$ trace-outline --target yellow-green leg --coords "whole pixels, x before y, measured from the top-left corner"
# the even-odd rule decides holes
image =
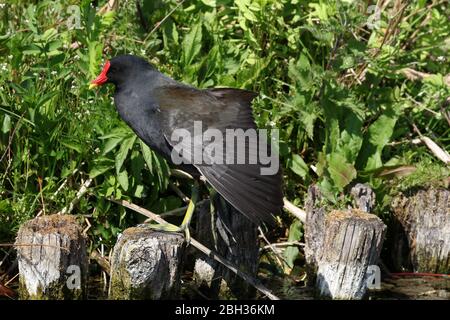
[[[194,180],[194,184],[192,188],[192,194],[184,218],[180,227],[181,231],[184,231],[185,233],[186,242],[189,244],[190,242],[190,234],[189,227],[193,214],[194,213],[196,204],[198,200],[198,192],[199,194],[198,186],[198,182]]]
[[[198,182],[194,180],[194,184],[192,188],[192,194],[184,217],[182,222],[180,226],[177,226],[169,223],[165,224],[150,224],[149,227],[155,230],[158,230],[172,232],[179,232],[184,231],[186,241],[189,245],[190,239],[190,234],[189,227],[193,214],[195,210],[195,206],[198,199]]]

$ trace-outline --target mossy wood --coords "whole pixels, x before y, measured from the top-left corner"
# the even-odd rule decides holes
[[[109,294],[109,298],[114,300],[171,299],[176,299],[180,297],[181,275],[185,245],[185,240],[182,234],[166,232],[156,231],[146,227],[133,227],[125,230],[116,243],[111,260],[111,273]]]

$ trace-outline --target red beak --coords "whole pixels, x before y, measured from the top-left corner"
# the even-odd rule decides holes
[[[91,82],[89,88],[93,88],[104,84],[108,79],[106,75],[110,67],[110,63],[111,62],[107,61],[104,66],[99,76]]]

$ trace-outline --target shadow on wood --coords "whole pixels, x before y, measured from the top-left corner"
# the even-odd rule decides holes
[[[443,273],[450,273],[450,191],[445,189],[430,188],[426,190],[418,190],[406,192],[396,197],[392,203],[393,212],[397,222],[396,229],[397,233],[393,242],[393,252],[396,253],[393,257],[395,269],[411,268],[416,272]],[[404,237],[406,241],[401,238]]]
[[[195,215],[196,219],[196,236],[200,242],[217,251],[221,256],[237,265],[243,271],[256,278],[259,256],[258,237],[257,226],[230,205],[225,202],[218,194],[213,198],[214,210],[214,214],[210,213],[210,204],[206,203],[199,208]],[[232,298],[245,299],[250,299],[255,297],[256,291],[252,286],[227,268],[210,258],[206,257],[202,254],[198,254],[195,262],[194,273],[195,285],[203,294],[212,299],[228,299]]]

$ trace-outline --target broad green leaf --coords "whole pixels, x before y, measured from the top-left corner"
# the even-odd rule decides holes
[[[102,155],[104,155],[111,151],[112,150],[120,143],[124,140],[124,137],[113,137],[109,139],[108,139],[104,146],[103,145],[103,150]]]
[[[153,166],[152,157],[153,157],[152,153],[153,153],[147,145],[141,140],[139,140],[141,147],[142,154],[146,164],[150,172],[153,173]]]
[[[155,163],[155,167],[159,170],[156,170],[156,174],[158,183],[158,187],[160,191],[162,191],[166,190],[169,182],[170,170],[168,166],[166,161],[161,157],[155,153],[154,152],[152,153],[153,157],[153,163]]]
[[[120,147],[119,151],[116,156],[115,161],[116,168],[116,172],[118,175],[120,171],[124,162],[127,157],[129,150],[132,148],[135,141],[137,137],[138,136],[134,135],[124,140]]]
[[[185,35],[182,45],[182,51],[183,49],[182,58],[183,62],[185,66],[189,66],[195,58],[199,53],[201,49],[202,39],[202,22],[200,21],[193,25],[189,33]]]
[[[292,159],[290,167],[292,170],[293,171],[304,179],[305,179],[308,174],[308,170],[309,170],[307,165],[304,161],[299,155],[295,154],[292,157]]]
[[[142,155],[139,151],[135,150],[133,150],[131,156],[131,164],[132,172],[133,176],[139,176],[141,172],[144,167],[145,162]]]
[[[145,186],[140,184],[138,185],[137,185],[134,192],[134,196],[138,198],[141,198],[143,195],[144,187]]]
[[[11,127],[11,118],[10,116],[6,114],[4,117],[2,128],[2,132],[4,133],[8,133],[10,131]]]
[[[362,122],[360,118],[353,112],[349,112],[345,120],[344,127],[342,131],[337,150],[335,151],[342,155],[343,155],[348,163],[354,164],[358,156],[363,141],[362,130]]]
[[[91,76],[92,77],[96,77],[98,74],[100,61],[101,61],[103,46],[99,41],[92,41],[90,42],[89,43],[88,49],[89,57],[89,72]]]
[[[95,162],[94,167],[91,169],[89,173],[89,177],[92,179],[114,168],[114,161],[111,159],[103,157],[102,157],[94,161]]]
[[[353,165],[348,163],[347,162],[344,156],[338,153],[334,152],[329,155],[328,162],[328,171],[331,177],[337,188],[341,191],[346,186],[356,177],[357,173]]]
[[[200,0],[206,5],[212,7],[216,7],[217,3],[216,5],[216,0]]]
[[[289,229],[289,235],[288,240],[289,242],[298,241],[302,238],[303,234],[302,233],[301,223],[298,219],[291,224],[291,225]],[[297,259],[299,252],[298,246],[290,246],[288,247],[287,247],[284,253],[285,258],[287,263],[290,268],[293,268],[295,260]]]
[[[124,125],[120,126],[119,126],[113,129],[107,134],[99,137],[99,139],[103,140],[111,138],[120,138],[118,137],[124,138],[129,135],[132,135],[133,133],[130,128]]]
[[[122,187],[124,191],[127,191],[129,186],[129,183],[128,174],[127,170],[122,170],[124,171],[119,172],[117,176],[118,181],[119,183]]]
[[[73,150],[74,150],[79,153],[82,153],[82,146],[78,143],[72,140],[66,139],[61,141],[61,144]]]
[[[58,32],[57,31],[55,28],[51,28],[49,29],[48,29],[42,34],[41,39],[45,41],[46,42],[50,40],[56,36]]]
[[[250,10],[252,9],[250,0],[235,0],[235,4],[238,6],[239,10],[246,19],[251,21],[253,22],[257,22],[258,20],[254,13]]]
[[[361,153],[358,159],[358,165],[366,171],[375,169],[383,165],[381,157],[382,151],[391,138],[398,116],[390,105],[383,114],[370,126],[362,147]]]

